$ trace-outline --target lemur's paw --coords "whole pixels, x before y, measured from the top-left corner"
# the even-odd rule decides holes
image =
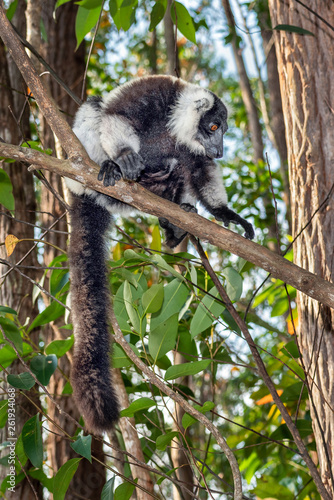
[[[128,150],[123,153],[118,157],[116,161],[121,171],[123,178],[127,180],[131,180],[135,181],[140,177],[141,173],[145,167],[142,157],[137,153]]]
[[[98,180],[103,182],[104,186],[106,187],[110,186],[114,186],[116,181],[120,180],[122,178],[122,174],[120,169],[118,165],[110,159],[103,161],[98,176]]]
[[[180,206],[183,210],[187,212],[196,213],[198,212],[195,206],[192,205],[188,203],[181,203]]]
[[[254,228],[253,228],[252,224],[251,224],[246,221],[245,220],[243,225],[242,223],[242,226],[245,230],[244,237],[250,240],[253,240],[255,236]]]

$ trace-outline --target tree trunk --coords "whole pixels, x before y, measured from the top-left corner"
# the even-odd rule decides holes
[[[15,210],[14,217],[1,205],[2,215],[0,221],[0,239],[2,243],[8,234],[13,234],[22,239],[33,239],[36,210],[33,177],[21,163],[3,164],[3,169],[7,172],[11,179],[15,201]],[[11,73],[14,79],[10,79],[5,48],[0,40],[0,81],[1,85],[0,100],[0,135],[5,141],[17,143],[21,138],[21,132],[28,137],[29,125],[29,114],[22,112],[25,105],[25,97],[21,95],[14,100],[11,88],[27,91],[21,76],[15,69]],[[0,303],[16,310],[21,324],[24,324],[27,317],[38,315],[37,306],[32,304],[32,283],[18,272],[13,270],[0,285]],[[39,405],[38,391],[34,388],[25,394],[20,394],[17,390],[15,398],[15,438],[19,436],[28,415],[37,413],[34,404]],[[31,500],[42,497],[42,488],[39,482],[30,478],[30,482],[25,478],[15,488],[15,492],[6,492],[6,498],[20,500]],[[9,263],[13,264],[21,259],[30,249],[32,245],[32,241],[22,241],[16,248],[12,256],[8,258],[3,247],[1,247],[0,256]],[[36,252],[32,252],[23,262],[23,265],[32,266],[37,266]],[[24,370],[20,362],[16,361],[7,369],[12,373],[20,373]],[[32,279],[36,277],[36,269],[23,269],[24,273]],[[24,9],[19,8],[15,20],[16,24],[24,18]],[[30,340],[37,345],[39,333],[35,331],[30,334]],[[5,426],[1,431],[1,443],[8,439],[7,429]],[[9,468],[1,467],[1,482],[9,472]],[[9,267],[5,265],[0,266],[2,276],[8,271]],[[12,114],[17,118],[21,116],[19,128]],[[29,461],[24,469],[26,470],[33,466]],[[18,221],[23,219],[28,225]],[[6,392],[6,386],[2,383],[2,387]]]
[[[279,24],[288,24],[304,28],[312,32],[315,36],[303,36],[283,31],[276,31],[275,39],[286,129],[292,206],[293,236],[297,235],[311,219],[312,215],[330,193],[327,202],[313,219],[311,223],[297,239],[294,245],[294,257],[295,263],[331,281],[334,262],[333,254],[334,242],[334,201],[332,191],[334,180],[334,136],[334,96],[333,92],[334,56],[334,33],[324,22],[296,1],[269,0],[273,28]],[[321,476],[330,496],[334,498],[334,390],[334,311],[298,292],[297,298],[299,319],[298,340],[310,387],[310,405]],[[334,25],[333,0],[314,0],[311,8],[333,27]]]
[[[164,31],[166,47],[167,65],[166,73],[170,75],[177,76],[180,74],[180,69],[178,53],[177,47],[175,43],[174,25],[172,21],[170,12],[173,1],[172,0],[168,0],[166,12],[164,18]]]

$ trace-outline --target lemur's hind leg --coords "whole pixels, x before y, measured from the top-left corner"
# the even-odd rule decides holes
[[[187,234],[187,232],[180,228],[179,228],[170,222],[165,218],[159,218],[160,225],[164,230],[165,234],[166,244],[171,248],[173,248],[180,244]],[[196,207],[188,203],[182,203],[180,206],[182,209],[188,212],[197,213]]]

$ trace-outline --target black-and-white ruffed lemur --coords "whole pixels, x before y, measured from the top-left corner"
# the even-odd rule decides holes
[[[137,79],[123,85],[109,93],[105,98],[93,97],[80,107],[75,118],[73,130],[86,149],[89,156],[101,167],[98,178],[106,186],[112,186],[121,178],[138,182],[150,191],[179,205],[187,211],[196,211],[197,200],[218,220],[227,225],[231,222],[241,225],[244,229],[246,238],[253,239],[254,233],[253,226],[227,207],[227,197],[219,170],[213,159],[223,157],[223,136],[227,129],[227,110],[222,101],[213,93],[200,87],[170,76],[150,76]],[[110,301],[106,262],[107,254],[105,238],[114,213],[123,213],[132,208],[112,197],[94,191],[73,180],[67,179],[67,185],[72,193],[70,250],[71,298],[75,345],[71,380],[77,405],[81,411],[88,429],[99,432],[109,429],[119,417],[119,407],[115,388],[112,383],[110,360],[110,338],[108,320]],[[164,218],[158,220],[165,231],[167,245],[174,248],[187,234]]]

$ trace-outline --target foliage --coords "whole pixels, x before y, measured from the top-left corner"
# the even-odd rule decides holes
[[[121,222],[124,233],[114,228],[110,245],[109,278],[117,320],[127,341],[136,355],[170,386],[215,423],[235,453],[248,491],[259,498],[294,499],[315,499],[319,497],[289,432],[256,367],[239,329],[220,298],[216,288],[190,246],[189,253],[170,254],[165,251],[155,219],[138,214]],[[231,106],[230,119],[232,126],[223,173],[229,199],[235,210],[251,215],[261,243],[268,244],[267,228],[276,222],[274,209],[265,212],[262,199],[269,194],[271,183],[279,206],[279,218],[283,219],[285,214],[282,198],[282,181],[277,167],[270,178],[267,165],[253,162],[248,120],[238,81],[229,69],[230,62],[218,56],[210,34],[215,34],[216,12],[206,1],[191,9],[176,1],[171,10],[173,21],[184,38],[177,43],[184,75],[211,85],[212,89],[224,96]],[[206,487],[223,495],[231,492],[232,477],[228,463],[211,436],[193,416],[185,414],[180,429],[173,426],[173,403],[143,377],[139,370],[118,344],[113,347],[113,367],[120,368],[130,403],[121,416],[134,418],[136,426],[143,431],[141,441],[145,459],[155,469],[154,481],[166,495],[171,491],[168,476],[177,479],[171,458],[171,450],[179,441],[191,454],[194,471],[200,485],[198,497],[207,498]],[[49,293],[50,303],[21,324],[16,310],[0,305],[0,364],[9,387],[26,394],[31,390],[45,394],[62,358],[70,354],[74,341],[68,317],[69,272],[65,254],[56,258],[36,283],[33,300],[39,301],[41,291]],[[75,29],[78,47],[85,38],[89,39],[102,11],[101,22],[88,68],[88,85],[91,93],[110,90],[129,77],[151,71],[153,53],[151,33],[155,31],[162,40],[162,21],[168,3],[164,0],[144,4],[134,0],[81,0],[79,4]],[[246,319],[267,368],[290,414],[294,419],[309,450],[315,450],[308,399],[294,329],[297,319],[295,307],[295,290],[269,277],[255,297]],[[22,466],[29,464],[25,472],[32,478],[36,478],[57,499],[66,498],[66,491],[81,459],[92,461],[91,436],[82,435],[79,422],[71,447],[80,457],[64,462],[56,474],[46,468],[44,461],[48,418],[42,406],[26,421],[15,445],[17,482],[23,480]],[[206,251],[239,314],[243,317],[256,288],[266,276],[254,269],[252,264],[207,247]],[[125,454],[124,475],[130,482],[117,483],[114,476],[105,483],[101,498],[129,499],[135,487]],[[0,183],[0,201],[9,211],[14,209],[10,178],[1,170]],[[106,54],[118,51],[110,48],[114,40],[129,41],[129,48],[125,58],[117,57],[111,70]],[[64,338],[43,345],[43,328],[55,321]],[[0,403],[0,428],[6,428],[10,396]],[[164,71],[167,61],[161,43],[155,54],[159,70]],[[28,334],[38,327],[40,332],[40,344],[33,345]],[[71,386],[64,373],[64,398],[71,397]],[[19,358],[26,364],[19,373],[10,373]],[[225,25],[219,36],[229,43],[229,31]],[[175,352],[181,353],[187,362],[175,364]],[[1,459],[2,465],[9,466],[9,454]],[[5,478],[0,489],[4,494],[8,485]],[[56,9],[60,8],[67,0],[58,0]],[[257,81],[251,79],[252,88],[257,89]],[[9,441],[3,445],[6,454],[10,445]]]

